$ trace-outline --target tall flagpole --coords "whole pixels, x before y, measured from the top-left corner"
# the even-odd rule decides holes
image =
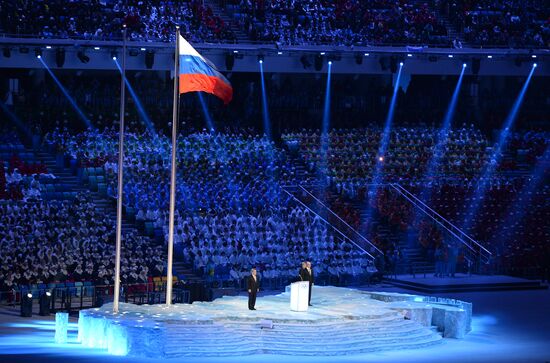
[[[117,215],[116,228],[116,242],[115,265],[114,290],[113,313],[117,314],[119,311],[120,285],[120,270],[121,248],[121,237],[122,215],[123,183],[123,172],[124,150],[124,125],[125,103],[125,71],[126,49],[126,35],[127,31],[125,23],[123,26],[123,46],[122,61],[121,84],[121,98],[120,111],[119,134],[119,146],[118,169]],[[113,61],[117,61],[115,57]]]
[[[173,251],[174,227],[175,196],[176,190],[176,169],[177,133],[178,118],[179,96],[179,26],[176,26],[176,39],[175,56],[174,79],[173,109],[172,132],[171,168],[170,198],[169,215],[168,253],[167,272],[166,302],[167,306],[172,304],[172,284],[173,278],[172,273]]]

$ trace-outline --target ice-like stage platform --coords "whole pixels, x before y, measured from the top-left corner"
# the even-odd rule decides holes
[[[295,312],[289,310],[289,291],[276,295],[259,297],[255,311],[248,310],[246,296],[223,297],[212,302],[196,302],[192,304],[164,305],[145,305],[121,304],[119,315],[112,314],[112,305],[108,304],[100,308],[80,311],[78,339],[84,345],[108,350],[110,354],[149,357],[218,356],[261,354],[316,355],[344,355],[386,350],[396,350],[425,347],[440,342],[442,337],[461,338],[470,331],[472,308],[470,303],[454,300],[404,294],[371,292],[345,288],[315,286],[313,294],[313,306],[306,312]],[[273,324],[272,328],[265,328],[269,325],[263,319]]]

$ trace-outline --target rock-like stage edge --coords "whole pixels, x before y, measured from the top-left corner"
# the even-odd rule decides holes
[[[443,337],[461,338],[470,331],[471,313],[471,304],[462,301],[403,294],[370,292],[344,288],[315,286],[313,294],[313,306],[306,312],[294,312],[289,310],[289,291],[277,295],[261,297],[257,300],[256,311],[248,310],[246,296],[223,297],[212,302],[196,302],[192,304],[164,305],[146,305],[120,304],[120,312],[117,316],[112,313],[112,304],[107,304],[100,308],[80,311],[78,339],[84,345],[108,350],[110,354],[163,358],[169,358],[185,356],[222,356],[258,354],[319,355],[343,355],[388,350],[397,350],[423,347],[439,343]],[[274,327],[265,329],[266,324],[261,320],[269,320]]]

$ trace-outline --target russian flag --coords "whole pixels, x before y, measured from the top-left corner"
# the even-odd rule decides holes
[[[212,94],[223,100],[224,104],[228,104],[232,100],[233,91],[232,87],[228,80],[220,73],[212,63],[203,57],[179,34],[179,92],[182,93],[202,91]]]

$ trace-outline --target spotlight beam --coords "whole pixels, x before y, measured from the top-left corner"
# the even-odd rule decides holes
[[[9,109],[8,105],[5,104],[1,98],[0,100],[0,108],[8,117],[15,126],[25,134],[28,140],[32,140],[32,133],[28,126],[27,126]]]
[[[376,157],[376,164],[372,179],[372,189],[371,193],[375,198],[378,190],[378,184],[382,181],[382,177],[384,166],[385,155],[389,146],[391,131],[394,115],[395,108],[399,87],[403,67],[403,63],[401,61],[398,71],[389,108],[384,127],[382,136]],[[370,219],[370,211],[368,215]]]
[[[429,178],[427,179],[432,179],[440,163],[447,140],[448,133],[451,127],[462,82],[466,67],[464,65],[462,68],[450,102],[445,115],[442,126],[438,134],[435,147],[434,148],[424,175],[424,179]],[[425,188],[423,195],[430,191],[429,188]],[[430,194],[422,196],[428,198]],[[422,199],[427,200],[424,198],[420,198]]]
[[[42,64],[47,71],[65,96],[87,127],[92,127],[90,120],[86,117],[82,110],[77,105],[75,100],[71,97],[69,93],[59,80],[44,61],[42,57],[36,57]]]
[[[148,130],[152,135],[156,134],[155,128],[152,122],[146,112],[140,100],[135,91],[129,82],[128,77],[124,77],[126,86],[131,96],[134,101],[141,119],[144,123]],[[116,57],[117,56],[112,57],[112,58],[116,65],[120,73],[122,74],[122,69]]]
[[[455,111],[458,98],[466,67],[463,63],[459,77],[445,115],[442,126],[438,133],[435,147],[434,147],[423,177],[426,183],[420,194],[419,198],[426,203],[428,203],[432,193],[431,185],[428,182],[433,179],[443,156],[444,149],[447,142],[447,136],[450,129]],[[413,221],[418,221],[422,215],[416,207],[413,213]],[[408,245],[414,245],[413,235],[409,235]]]
[[[272,139],[271,128],[268,106],[267,101],[266,89],[264,77],[263,61],[259,61],[261,79],[262,95],[263,122],[264,124],[264,133],[270,141]]]
[[[533,200],[533,193],[538,189],[542,182],[548,179],[548,163],[550,159],[550,143],[543,154],[537,162],[536,166],[531,175],[532,176],[528,183],[526,183],[516,197],[514,202],[510,204],[507,215],[507,217],[502,223],[498,230],[503,230],[511,227],[512,231],[513,232],[524,218],[527,211]],[[507,242],[509,242],[509,237],[504,239],[499,236],[495,235],[492,242],[496,245],[506,246]],[[514,208],[519,211],[517,214],[513,214]],[[510,232],[508,236],[513,235]]]
[[[327,76],[326,91],[325,97],[323,118],[322,129],[320,137],[320,141],[322,164],[324,166],[324,170],[322,170],[321,175],[325,174],[328,169],[328,154],[329,142],[330,142],[328,133],[330,128],[330,106],[331,94],[330,90],[331,80],[331,76],[332,62],[329,61],[328,64]]]
[[[485,196],[486,190],[499,164],[502,152],[507,144],[510,129],[516,118],[531,79],[536,68],[534,64],[529,74],[508,115],[500,132],[499,138],[497,143],[493,149],[490,159],[483,171],[482,176],[479,180],[476,186],[476,191],[472,203],[465,213],[463,224],[463,230],[466,230],[470,228]]]
[[[205,120],[209,132],[211,132],[215,131],[215,127],[213,121],[207,108],[206,103],[202,94],[202,92],[196,92],[198,98],[202,108],[203,116]]]

